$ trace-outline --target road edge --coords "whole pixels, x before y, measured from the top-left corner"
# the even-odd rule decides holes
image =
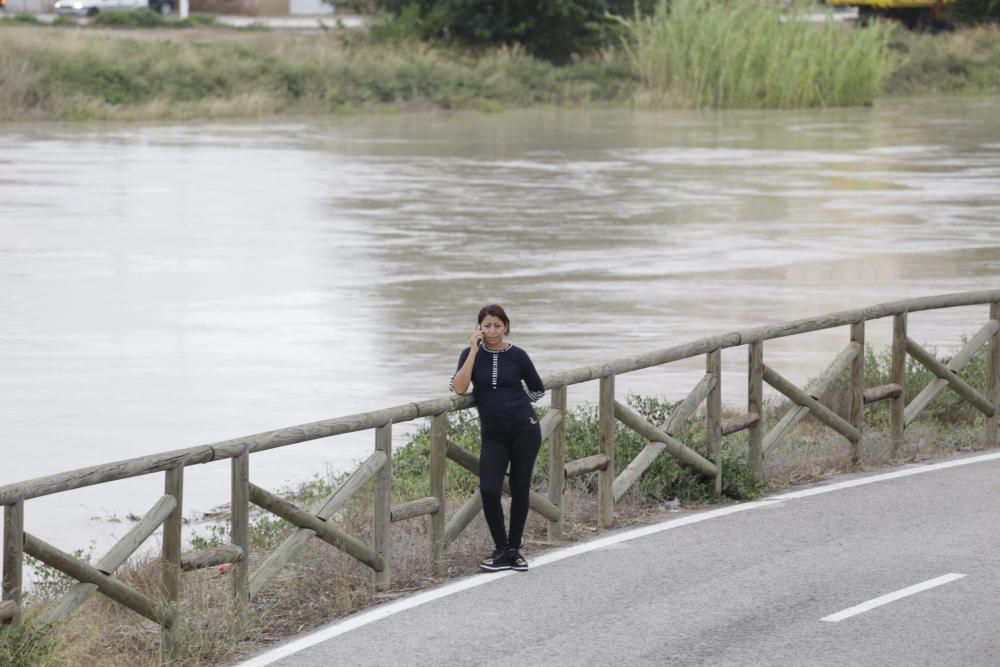
[[[932,463],[911,464],[889,472],[860,473],[847,479],[839,477],[792,491],[783,490],[759,499],[696,512],[646,525],[619,530],[599,538],[545,552],[529,561],[534,569],[620,543],[733,514],[773,506],[780,503],[956,467],[1000,460],[1000,450],[991,453],[966,455]],[[396,614],[448,596],[511,576],[520,576],[512,571],[487,575],[470,575],[389,603],[358,612],[319,628],[309,634],[280,645],[239,663],[234,667],[263,667],[330,639]]]

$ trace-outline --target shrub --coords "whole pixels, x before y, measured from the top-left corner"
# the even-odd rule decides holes
[[[948,6],[947,18],[955,23],[967,24],[1000,23],[1000,0],[956,0]]]
[[[903,64],[891,75],[886,84],[886,91],[891,94],[953,94],[957,92],[994,93],[1000,89],[1000,25],[985,25],[935,34],[902,30],[895,34],[892,46],[900,55]]]
[[[93,20],[92,25],[106,27],[133,28],[189,28],[208,27],[216,25],[215,18],[209,15],[194,15],[182,20],[178,20],[164,16],[147,8],[143,8],[134,11],[120,12],[101,12]]]
[[[173,22],[163,16],[147,8],[143,8],[134,11],[122,12],[102,12],[97,14],[92,21],[92,25],[104,27],[154,28],[166,26]]]
[[[56,599],[66,593],[75,584],[77,580],[31,556],[26,554],[24,558],[25,564],[33,571],[31,591],[31,597],[47,601]],[[75,559],[89,564],[92,560],[92,554],[91,550],[78,549],[73,551],[72,555]]]
[[[710,500],[714,494],[714,482],[681,465],[669,455],[660,455],[628,492],[641,502],[658,502],[675,495],[689,501]],[[402,501],[426,496],[430,451],[429,428],[425,425],[393,457],[393,472],[396,493]],[[764,484],[753,475],[746,457],[746,433],[727,437],[723,442],[723,491],[726,496],[737,499],[753,498],[764,490]],[[598,452],[598,416],[594,405],[581,405],[566,415],[566,461],[587,457]],[[449,439],[475,454],[479,453],[479,422],[471,410],[452,415],[449,425]],[[646,445],[647,441],[617,421],[615,427],[615,475],[619,474]],[[631,406],[653,424],[662,424],[678,404],[667,402],[659,398],[631,395],[626,399]],[[704,419],[691,419],[680,439],[704,457],[710,458],[705,435]],[[452,465],[447,476],[447,492],[468,495],[477,488],[478,480],[471,474],[459,472]],[[534,486],[538,488],[547,481],[550,449],[544,442],[535,466]],[[597,474],[584,475],[574,482],[590,492],[596,492]],[[544,416],[546,410],[538,409],[540,416]]]
[[[10,16],[4,16],[0,15],[0,23],[27,25],[40,25],[41,21],[34,14],[26,13],[18,13]]]
[[[268,512],[262,512],[251,518],[248,532],[251,550],[256,552],[273,548],[294,532],[297,528],[292,524],[277,516]],[[345,472],[333,477],[324,477],[317,475],[311,479],[280,491],[278,495],[304,509],[312,508],[320,501],[324,499],[348,477],[351,472]],[[230,524],[209,524],[200,532],[193,533],[190,539],[192,548],[199,550],[219,547],[231,543]]]
[[[376,5],[390,12],[400,25],[383,27],[382,34],[417,35],[425,39],[448,39],[471,45],[508,45],[521,44],[531,55],[555,62],[565,62],[575,54],[596,49],[607,43],[613,31],[609,14],[624,14],[651,8],[653,0],[509,0],[502,2],[491,0],[377,0]]]
[[[0,43],[0,119],[122,119],[246,117],[291,113],[324,113],[387,107],[394,109],[463,108],[490,110],[546,104],[583,104],[600,100],[628,100],[636,81],[624,59],[582,60],[560,68],[526,55],[522,49],[502,47],[473,55],[417,42],[401,49],[398,44],[378,44],[351,31],[305,38],[282,35],[241,35],[222,40],[142,40],[131,31],[111,36],[88,30],[64,31],[59,40],[40,40],[34,28],[7,29]]]
[[[648,501],[659,502],[674,495],[686,501],[706,501],[714,498],[714,479],[706,478],[668,455],[660,455],[628,492],[642,502]],[[723,439],[723,494],[728,497],[741,500],[755,497],[765,490],[765,484],[752,473],[746,454],[746,434],[743,432]],[[583,405],[572,412],[567,421],[567,459],[571,460],[594,454],[598,451],[598,416],[595,406]],[[615,475],[619,475],[647,444],[646,440],[621,423],[615,422]],[[660,398],[629,395],[626,402],[651,423],[657,425],[664,424],[680,404],[668,402]],[[705,458],[711,460],[703,417],[696,417],[689,420],[682,433],[677,434],[678,439]],[[544,446],[536,472],[547,471],[549,450]],[[589,490],[596,492],[596,473],[581,479],[589,485]]]
[[[917,421],[934,422],[947,426],[976,424],[982,417],[976,407],[946,386],[927,406],[919,415]],[[866,350],[865,373],[865,387],[872,387],[890,383],[891,349],[876,353],[869,346]],[[925,386],[936,377],[912,357],[907,355],[904,395],[907,403],[913,400]],[[960,377],[977,390],[984,393],[986,381],[986,349],[982,348],[959,372]],[[881,401],[866,408],[865,420],[870,426],[884,427],[889,425],[889,401]],[[951,356],[941,356],[934,350],[928,350],[947,364],[951,360]],[[842,377],[837,382],[843,387],[847,387],[847,377]],[[963,344],[967,341],[963,336]]]
[[[16,625],[0,625],[0,663],[6,667],[41,667],[59,664],[53,655],[53,646],[50,628],[40,627],[30,622],[26,622]]]

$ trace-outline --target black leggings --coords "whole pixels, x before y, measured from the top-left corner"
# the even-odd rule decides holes
[[[483,501],[483,510],[492,538],[498,548],[509,546],[516,547],[520,544],[529,508],[528,504],[533,467],[541,444],[541,433],[537,418],[532,411],[526,414],[507,416],[481,422],[482,446],[480,457],[480,490]],[[510,468],[511,516],[509,534],[505,532],[504,517],[501,501],[502,485],[509,462]]]

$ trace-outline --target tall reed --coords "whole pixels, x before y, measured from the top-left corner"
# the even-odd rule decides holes
[[[877,22],[862,30],[828,20],[811,21],[804,4],[780,5],[771,0],[671,0],[661,0],[652,15],[620,19],[625,31],[625,49],[649,97],[659,103],[684,103],[701,108],[774,108],[870,105],[896,64],[888,44],[892,28]]]

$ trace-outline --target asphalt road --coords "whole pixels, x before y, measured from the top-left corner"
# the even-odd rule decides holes
[[[465,582],[473,586],[367,624],[268,664],[302,667],[338,664],[363,665],[868,665],[1000,666],[1000,523],[996,518],[1000,487],[1000,454],[989,460],[812,495],[800,492],[789,497],[692,515],[653,528],[661,531],[615,543],[614,535],[600,548],[576,555],[543,554],[529,573],[481,574]],[[966,575],[835,622],[823,619],[854,606],[947,574]]]

